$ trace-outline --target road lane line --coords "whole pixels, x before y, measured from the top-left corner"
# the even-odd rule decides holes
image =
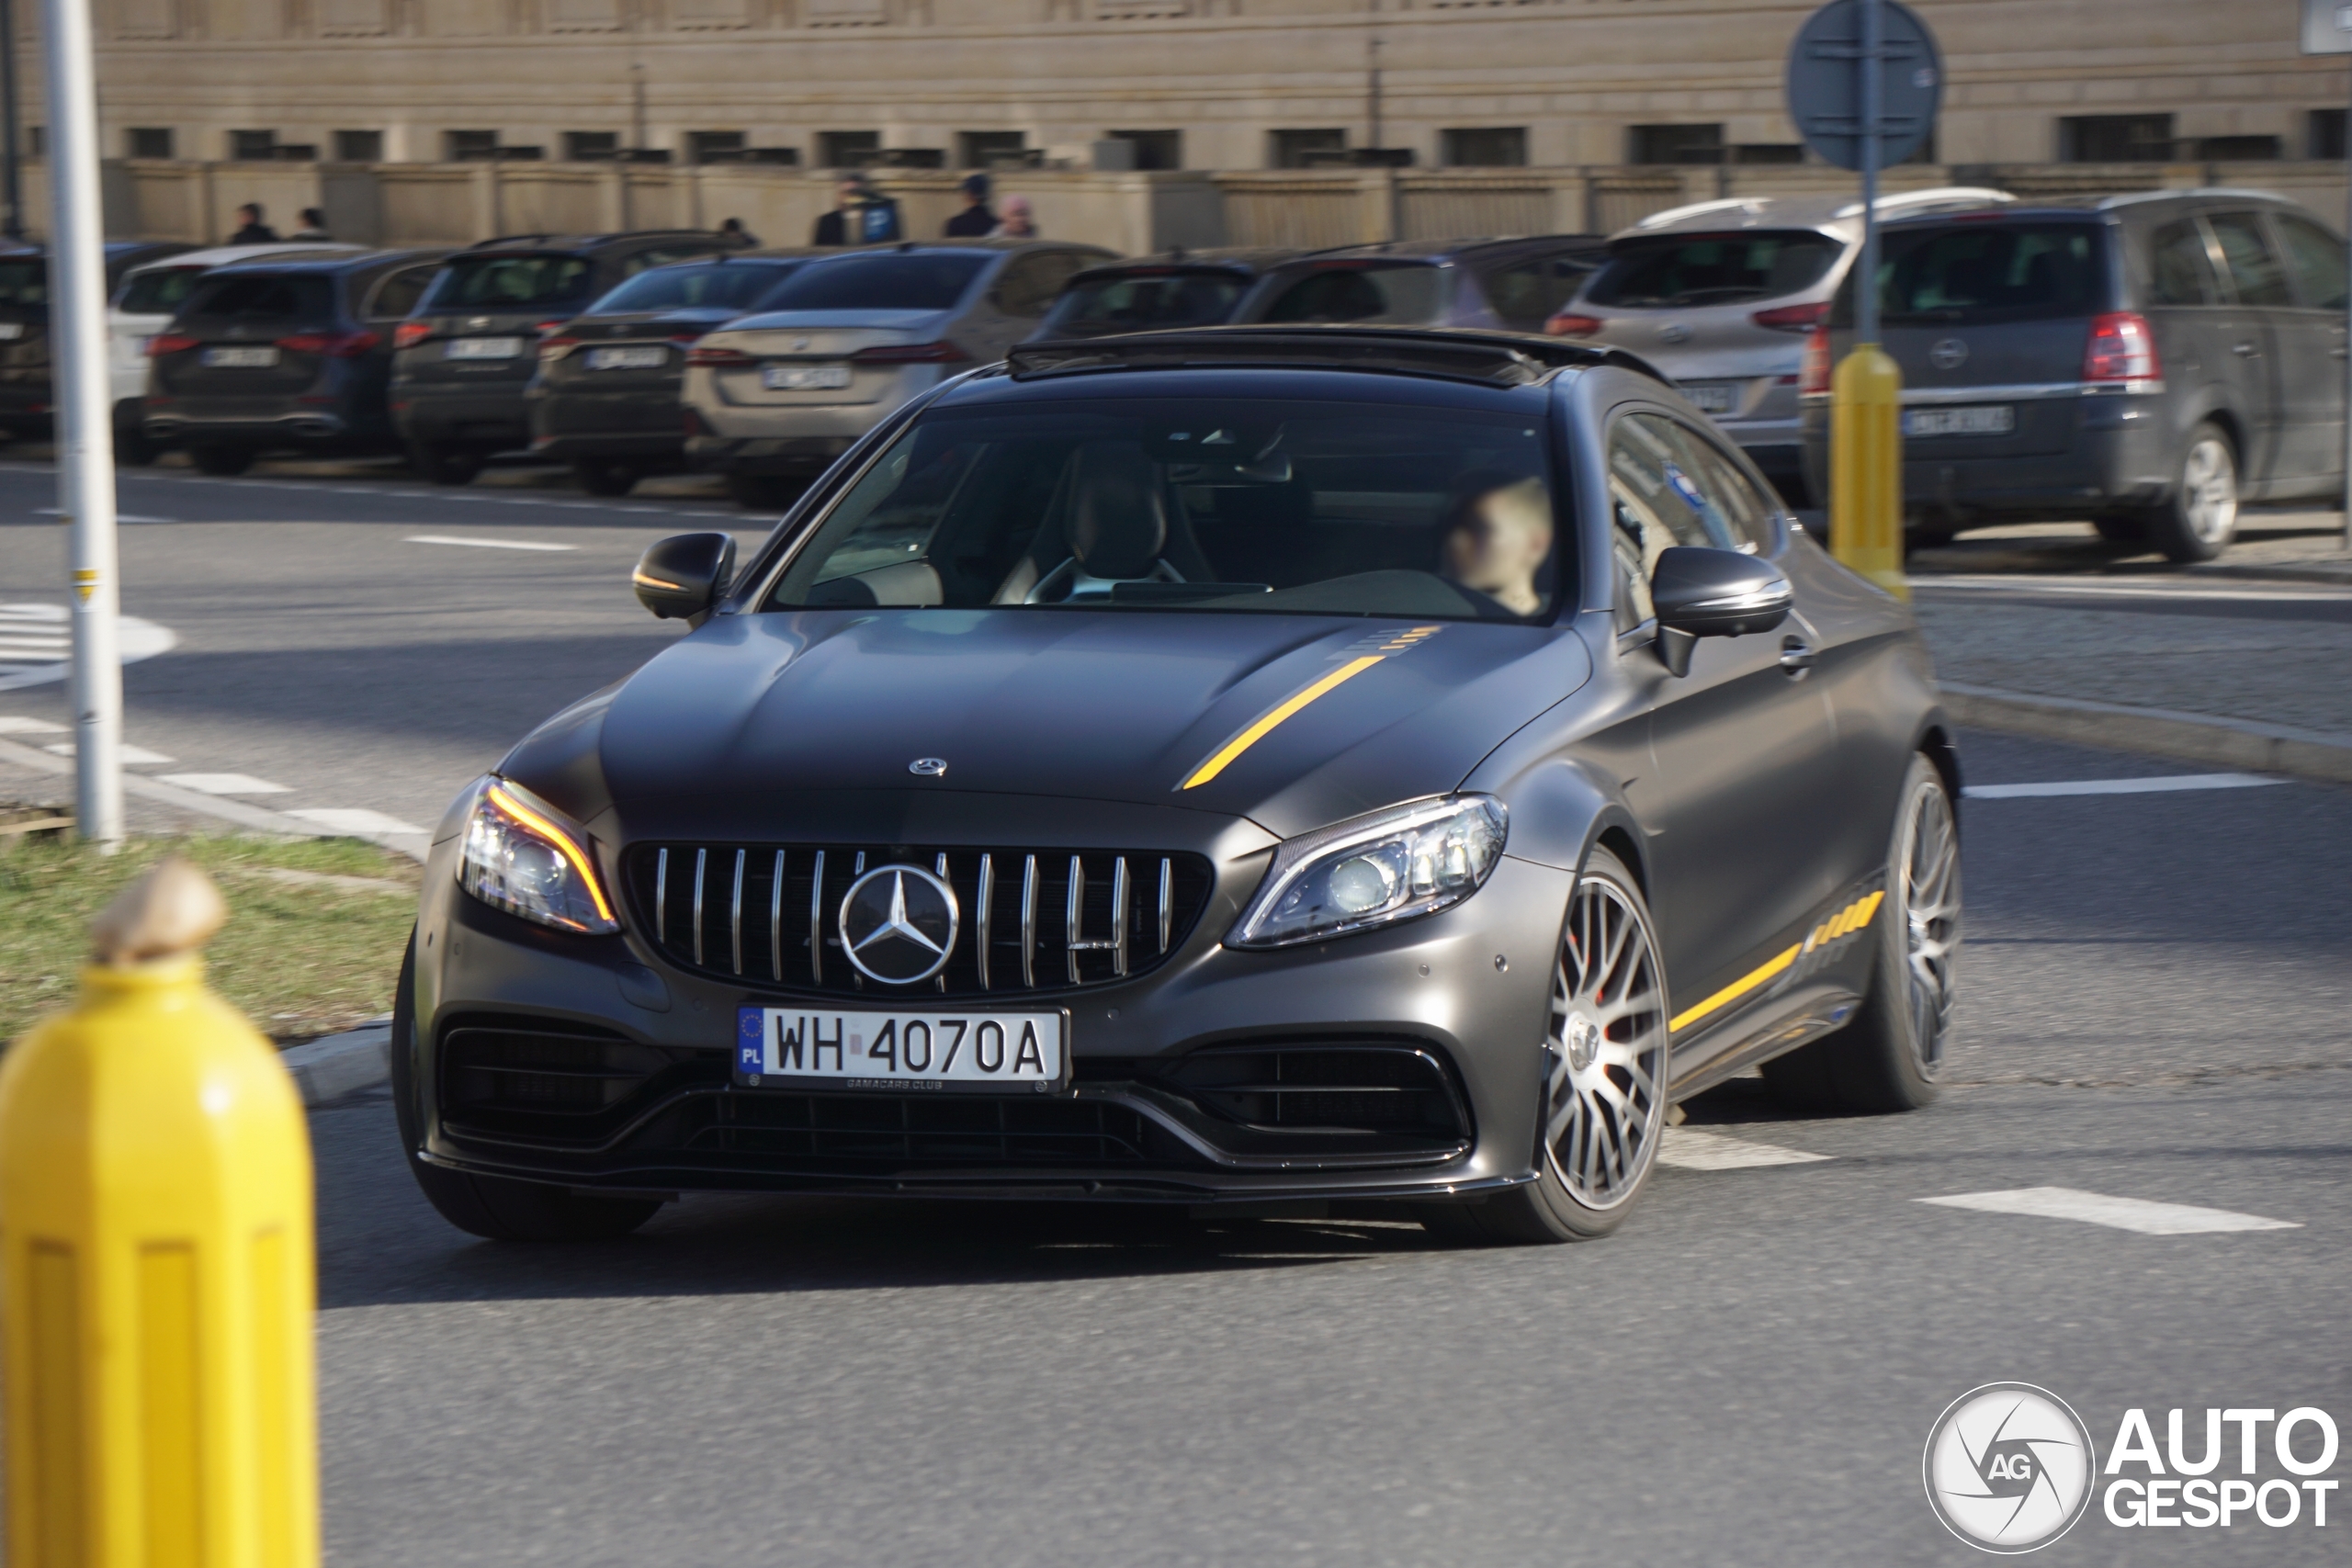
[[[163,782],[203,794],[216,795],[238,795],[290,793],[285,786],[241,773],[190,773],[161,775]]]
[[[1964,798],[1984,799],[2142,794],[2260,787],[2287,784],[2289,780],[2243,773],[2216,773],[1965,786],[1962,791]]]
[[[343,833],[362,836],[379,834],[423,834],[426,830],[388,815],[366,808],[301,808],[288,810],[285,815]]]
[[[0,716],[0,734],[63,734],[69,732],[67,727],[47,721],[22,716]]]
[[[2057,1187],[2043,1187],[1919,1199],[1922,1203],[1993,1213],[2077,1221],[2149,1235],[2162,1235],[2301,1228],[2301,1224],[2223,1210],[2111,1196]]]
[[[1720,1170],[1822,1162],[1833,1156],[1679,1127],[1666,1128],[1657,1159],[1660,1165],[1700,1170]]]
[[[123,764],[131,766],[169,764],[177,759],[126,742],[118,745],[119,759]],[[71,757],[76,755],[76,744],[73,740],[44,745],[43,750],[59,756]]]
[[[116,513],[118,523],[139,525],[143,524],[166,524],[177,521],[174,518],[121,512]],[[34,515],[59,517],[65,515],[62,508],[51,507],[35,508]]]
[[[466,537],[436,535],[407,536],[403,542],[429,545],[511,549],[527,551],[558,552],[577,550],[578,547],[567,544]]]

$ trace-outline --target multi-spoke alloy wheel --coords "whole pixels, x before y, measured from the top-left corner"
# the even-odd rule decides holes
[[[1961,877],[1957,834],[1950,800],[1939,779],[1918,779],[1909,793],[1896,883],[1905,953],[1911,1047],[1921,1076],[1932,1079],[1940,1071],[1947,1031],[1956,990],[1956,962],[1960,938]]]
[[[2172,493],[2144,516],[2146,536],[2170,558],[2184,562],[2214,558],[2234,539],[2238,519],[2239,481],[2234,446],[2227,433],[2210,422],[2195,427],[2183,446]]]
[[[1578,1204],[1596,1211],[1611,1210],[1631,1197],[1648,1170],[1664,1121],[1668,1037],[1666,1008],[1650,931],[1630,891],[1604,874],[1583,877],[1573,897],[1555,972],[1546,1055],[1544,1147],[1554,1173]]]

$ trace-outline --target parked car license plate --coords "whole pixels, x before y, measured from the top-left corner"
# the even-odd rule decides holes
[[[199,361],[206,367],[232,368],[254,368],[275,367],[279,361],[279,350],[274,346],[221,346],[204,349]]]
[[[523,351],[523,340],[516,336],[459,338],[447,339],[444,357],[452,360],[494,360],[519,357]]]
[[[821,366],[770,366],[763,368],[762,384],[767,390],[836,389],[851,387],[853,378],[850,367],[844,365],[825,365]]]
[[[2015,411],[2012,405],[1984,405],[1979,406],[1914,408],[1903,412],[1903,434],[1907,437],[1951,435],[2007,434],[2015,430]]]
[[[1068,1086],[1068,1015],[1062,1011],[900,1012],[744,1006],[740,1008],[735,1079],[754,1086],[806,1086],[809,1079],[848,1089],[1050,1092]]]
[[[1684,396],[1702,412],[1711,414],[1724,414],[1733,412],[1737,406],[1740,382],[1702,382],[1684,384],[1679,388]]]
[[[24,335],[25,328],[24,323],[10,321],[0,321],[0,341],[13,341],[20,338]]]
[[[631,345],[593,348],[587,355],[587,367],[592,370],[615,369],[637,369],[661,367],[668,361],[668,349],[660,345]]]

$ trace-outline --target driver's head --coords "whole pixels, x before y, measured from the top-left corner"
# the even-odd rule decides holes
[[[1534,615],[1544,606],[1535,577],[1551,549],[1554,528],[1548,493],[1541,479],[1474,476],[1449,513],[1442,546],[1443,573],[1454,581],[1494,598],[1519,615]]]

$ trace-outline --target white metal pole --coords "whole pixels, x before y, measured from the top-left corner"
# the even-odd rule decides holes
[[[2346,359],[2346,397],[2344,432],[2345,485],[2342,531],[2344,548],[2352,552],[2352,101],[2347,102],[2342,148],[2346,165],[2346,212],[2347,315],[2344,352]],[[2344,27],[2345,8],[2337,8],[2338,28]]]
[[[1883,49],[1881,11],[1877,0],[1860,0],[1860,43],[1858,92],[1861,135],[1861,188],[1864,225],[1856,301],[1857,343],[1875,344],[1879,338],[1879,313],[1876,281],[1879,261],[1879,234],[1875,209],[1880,180],[1883,84],[1882,57]]]
[[[76,819],[78,835],[111,852],[124,835],[120,760],[121,681],[118,642],[117,518],[106,350],[104,243],[89,0],[42,0],[51,195],[49,263],[54,418],[61,510],[71,532],[72,683],[76,750]]]

